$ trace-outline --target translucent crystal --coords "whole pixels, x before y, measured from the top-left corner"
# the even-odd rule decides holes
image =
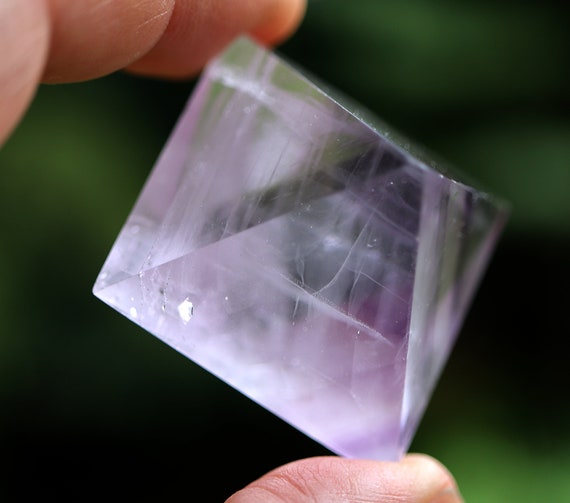
[[[215,375],[340,456],[398,460],[408,448],[505,222],[507,210],[498,200],[466,184],[431,161],[362,110],[331,95],[282,59],[245,38],[239,39],[207,67],[111,251],[93,288],[96,296]]]

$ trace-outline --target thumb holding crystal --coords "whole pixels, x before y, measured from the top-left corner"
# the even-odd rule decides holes
[[[309,458],[289,463],[273,470],[250,484],[230,497],[225,503],[348,503],[352,502],[367,503],[457,503],[463,502],[453,477],[439,462],[426,455],[412,454],[398,462],[346,459],[334,456]]]

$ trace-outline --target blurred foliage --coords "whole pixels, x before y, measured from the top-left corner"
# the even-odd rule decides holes
[[[437,152],[511,201],[514,207],[511,228],[522,231],[570,231],[570,199],[567,195],[570,185],[570,126],[568,122],[570,53],[566,10],[544,1],[519,4],[503,2],[362,0],[351,2],[329,0],[315,2],[308,11],[307,22],[311,29],[300,33],[286,45],[295,60],[309,64],[311,71],[356,99],[409,136]]]
[[[0,477],[0,498],[16,487],[20,495],[36,490],[70,500],[86,488],[94,497],[115,493],[165,497],[200,493],[201,480],[220,472],[226,481],[201,500],[220,501],[237,488],[282,462],[326,451],[94,299],[89,291],[104,259],[194,84],[141,80],[120,73],[89,83],[42,87],[23,122],[0,152],[0,449],[9,466]],[[278,49],[281,53],[371,109],[402,132],[439,153],[514,205],[512,217],[412,447],[440,458],[457,476],[467,502],[570,501],[569,379],[563,346],[567,333],[570,236],[570,97],[568,9],[555,2],[384,0],[314,0],[298,33]]]

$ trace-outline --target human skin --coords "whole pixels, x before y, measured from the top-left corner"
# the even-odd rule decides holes
[[[229,498],[225,503],[458,503],[462,501],[453,477],[439,462],[428,456],[421,454],[410,454],[399,462],[387,462],[367,460],[347,459],[331,456],[302,459],[282,466],[266,474]]]
[[[40,82],[49,83],[76,82],[100,77],[122,69],[142,75],[166,78],[186,78],[195,75],[207,61],[239,34],[248,33],[264,45],[275,45],[289,36],[301,21],[305,8],[305,0],[22,0],[0,0],[0,146],[12,131],[30,103]]]
[[[14,129],[32,100],[40,83],[51,84],[89,80],[122,70],[149,77],[177,79],[194,77],[205,63],[239,34],[247,33],[268,47],[280,43],[292,34],[302,20],[306,5],[303,0],[0,0],[0,147]],[[264,475],[230,497],[226,503],[456,503],[461,501],[453,477],[439,462],[425,455],[408,455],[400,462],[384,462],[368,460],[350,460],[334,456],[303,459],[284,465]]]

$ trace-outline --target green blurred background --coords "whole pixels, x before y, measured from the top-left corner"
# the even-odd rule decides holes
[[[221,501],[240,487],[282,462],[328,452],[95,299],[90,289],[115,238],[195,82],[161,82],[117,74],[93,82],[41,88],[23,123],[0,151],[0,451],[4,467],[0,472],[0,499],[14,501],[31,492],[64,500],[83,501],[120,494],[132,497],[181,497],[188,501]],[[570,231],[570,53],[569,9],[556,2],[385,0],[314,0],[300,29],[278,51],[359,101],[400,130],[453,163],[513,203],[513,214],[411,448],[441,459],[455,475],[468,502],[570,502],[570,376],[566,346],[568,335]],[[211,473],[221,476],[221,483],[206,487]]]

